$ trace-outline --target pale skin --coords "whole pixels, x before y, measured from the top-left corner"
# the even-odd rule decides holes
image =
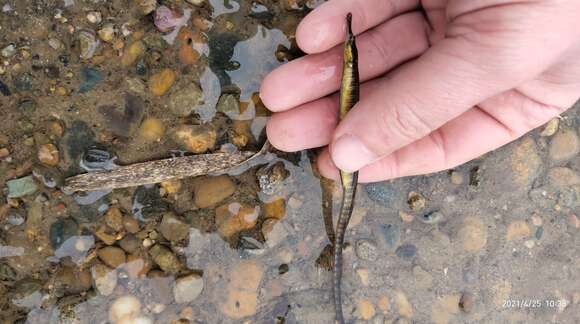
[[[298,44],[308,55],[284,65],[269,74],[263,82],[260,95],[266,106],[275,112],[267,124],[267,133],[271,143],[280,150],[293,151],[326,146],[318,160],[319,171],[326,177],[339,179],[337,167],[349,173],[360,169],[359,182],[370,182],[445,170],[469,161],[510,142],[566,111],[580,96],[580,0],[330,0],[311,12],[300,24],[296,34]],[[345,26],[345,15],[352,11],[354,32],[358,35],[361,99],[338,126],[338,96],[334,93],[339,89]]]

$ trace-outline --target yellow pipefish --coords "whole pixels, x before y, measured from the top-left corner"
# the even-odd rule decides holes
[[[335,240],[333,246],[333,255],[334,259],[333,274],[333,293],[335,309],[335,319],[336,323],[344,324],[344,320],[342,312],[341,289],[342,265],[342,254],[345,232],[352,213],[358,178],[358,172],[351,173],[340,171],[343,192],[341,208],[337,224]],[[340,94],[340,101],[339,120],[342,120],[359,99],[359,84],[358,55],[355,41],[355,37],[352,31],[352,16],[349,12],[346,17],[347,27],[347,38],[344,45],[343,64],[343,71]]]

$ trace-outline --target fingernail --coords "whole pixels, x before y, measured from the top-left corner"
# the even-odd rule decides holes
[[[331,145],[331,154],[334,164],[340,169],[347,172],[354,172],[375,161],[378,157],[375,153],[370,150],[359,138],[353,135],[348,134],[342,136]]]

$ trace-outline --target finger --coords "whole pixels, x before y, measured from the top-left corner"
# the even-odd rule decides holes
[[[371,182],[401,177],[430,173],[452,168],[475,158],[512,141],[521,136],[530,130],[543,124],[564,111],[561,107],[541,104],[513,90],[494,97],[486,101],[480,106],[471,109],[427,136],[398,150],[387,156],[361,169],[359,175],[359,182]],[[337,172],[330,159],[330,155],[321,155],[318,161],[318,166],[322,175],[335,178]]]
[[[422,138],[472,107],[489,98],[534,78],[549,67],[569,46],[568,41],[550,39],[551,31],[538,27],[537,23],[543,21],[547,24],[551,15],[535,18],[539,21],[518,21],[517,26],[508,25],[512,22],[500,20],[506,32],[497,31],[490,40],[490,35],[471,30],[462,35],[456,30],[429,50],[398,74],[383,82],[381,89],[362,99],[338,126],[333,138],[330,148],[334,163],[343,170],[352,172],[372,163],[402,147]],[[514,37],[512,27],[518,31],[515,39],[507,39],[508,35]],[[563,38],[572,39],[571,30]],[[562,25],[555,29],[564,32]],[[530,51],[538,54],[531,58]],[[567,19],[563,25],[572,24]],[[514,42],[525,46],[513,46]]]
[[[345,23],[345,18],[348,13],[352,13],[353,17],[353,32],[357,35],[380,24],[380,23],[419,6],[419,0],[333,0],[325,3],[321,5],[305,17],[299,25],[296,32],[297,42],[300,48],[307,53],[318,53],[323,52],[343,42],[346,28]]]
[[[271,72],[263,81],[260,91],[260,96],[265,105],[271,110],[276,111],[286,110],[335,92],[339,89],[342,72],[342,47],[338,46],[324,53],[309,55],[290,62]],[[429,47],[424,29],[424,19],[419,13],[410,13],[395,18],[361,35],[357,41],[359,52],[359,72],[362,81],[371,79],[386,72],[405,61],[418,56]]]
[[[312,148],[324,146],[328,144],[336,127],[338,119],[338,95],[334,94],[302,105],[290,110],[274,113],[268,120],[266,129],[268,139],[273,146],[282,151],[291,152]],[[378,82],[374,80],[364,83],[361,87],[361,95],[364,97],[373,91],[377,86]]]

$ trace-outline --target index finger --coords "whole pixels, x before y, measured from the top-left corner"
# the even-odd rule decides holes
[[[349,12],[353,14],[353,32],[357,35],[379,24],[384,21],[403,13],[411,10],[419,6],[419,0],[334,0],[322,4],[304,18],[297,28],[296,35],[298,45],[305,53],[317,53],[325,51],[344,41],[345,17]]]

